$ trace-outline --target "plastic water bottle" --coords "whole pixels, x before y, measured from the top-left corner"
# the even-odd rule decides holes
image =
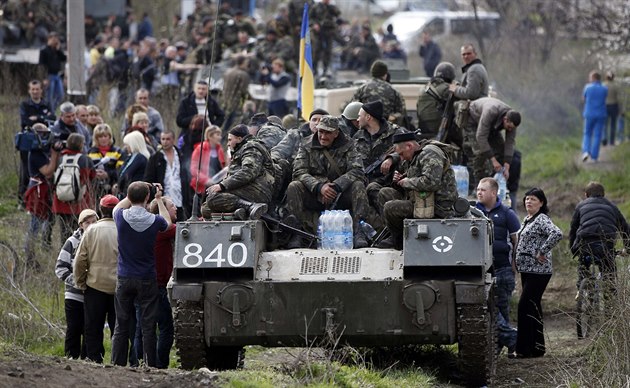
[[[321,212],[318,222],[317,234],[318,238],[318,243],[317,245],[318,249],[323,249],[324,241],[324,224],[325,212]]]
[[[459,197],[468,198],[469,188],[469,176],[468,171],[466,166],[454,165],[456,166],[452,166],[455,176],[458,194]]]
[[[328,250],[333,250],[334,230],[334,225],[333,214],[329,211],[325,211],[323,217],[322,225],[323,227],[323,233],[322,245],[323,249]]]
[[[353,248],[353,219],[348,210],[342,211],[342,232],[343,240],[342,249],[348,250]]]
[[[507,182],[504,175],[503,174],[503,170],[500,170],[502,171],[495,173],[494,178],[497,182],[499,186],[498,196],[502,202],[504,202],[506,198],[507,188]]]
[[[335,250],[339,250],[343,249],[344,241],[343,227],[344,225],[344,215],[342,211],[334,210],[333,213],[334,236],[333,249]]]
[[[375,238],[377,233],[375,229],[368,223],[363,220],[360,220],[359,225],[362,231],[365,235],[369,243],[371,243],[374,239]]]

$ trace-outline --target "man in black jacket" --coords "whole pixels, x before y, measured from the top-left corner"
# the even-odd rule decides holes
[[[598,265],[603,277],[607,281],[605,289],[614,292],[614,283],[616,276],[616,267],[614,246],[618,237],[622,239],[626,250],[630,247],[630,228],[626,220],[616,205],[604,198],[605,194],[604,187],[598,182],[591,181],[585,188],[585,199],[577,205],[571,223],[569,237],[569,244],[574,255],[578,255],[580,263],[578,269],[578,289],[582,279],[588,275],[590,265],[594,263]]]
[[[41,123],[48,126],[54,122],[56,118],[54,112],[50,107],[47,101],[42,98],[43,91],[41,82],[38,80],[31,80],[28,85],[28,90],[29,98],[21,103],[19,108],[21,131],[29,131],[35,123]],[[24,150],[20,149],[20,157],[21,163],[19,176],[18,199],[21,205],[23,203],[23,195],[29,182],[28,161],[28,156],[29,150]]]
[[[175,135],[173,131],[167,129],[162,132],[160,140],[161,148],[153,155],[149,158],[145,172],[144,181],[152,183],[159,183],[163,186],[164,195],[169,197],[173,202],[177,208],[177,220],[182,221],[187,218],[191,210],[191,205],[189,189],[189,180],[188,170],[183,166],[180,152],[175,146]]]
[[[55,111],[63,98],[64,94],[62,78],[64,67],[63,65],[67,58],[65,54],[61,49],[61,45],[59,35],[55,32],[49,32],[48,37],[47,44],[44,48],[40,50],[39,64],[46,69],[48,84],[48,101],[53,111]]]

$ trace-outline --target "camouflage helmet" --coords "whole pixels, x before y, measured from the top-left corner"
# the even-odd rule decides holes
[[[451,83],[455,78],[455,67],[449,62],[440,62],[435,69],[433,77],[436,78],[440,78],[449,83]]]
[[[348,120],[357,120],[358,118],[359,111],[362,107],[363,103],[357,101],[353,101],[348,104],[343,111],[342,116],[343,117]]]

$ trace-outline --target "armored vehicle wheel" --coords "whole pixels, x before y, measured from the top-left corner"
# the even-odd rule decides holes
[[[488,294],[487,305],[475,304],[462,304],[457,307],[458,345],[459,369],[467,383],[479,386],[489,385],[496,371],[497,356],[496,351],[497,342],[496,323],[496,308],[494,302],[493,286]]]
[[[176,306],[174,323],[175,321],[175,341],[180,362],[182,369],[197,369],[206,366],[206,347],[204,339],[203,324],[203,302],[195,302],[178,300]]]

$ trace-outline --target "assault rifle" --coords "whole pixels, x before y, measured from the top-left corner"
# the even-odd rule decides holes
[[[304,238],[308,239],[312,241],[318,241],[318,236],[311,234],[300,229],[296,226],[290,225],[275,218],[267,214],[262,214],[261,219],[274,225],[275,225],[284,230],[298,235]]]
[[[436,140],[444,143],[446,139],[448,133],[448,129],[451,119],[453,116],[454,99],[455,100],[453,92],[449,92],[448,97],[445,104]]]
[[[371,164],[365,168],[364,167],[364,171],[365,175],[369,177],[371,175],[375,172],[391,153],[394,152],[394,146],[391,146],[384,154]]]

